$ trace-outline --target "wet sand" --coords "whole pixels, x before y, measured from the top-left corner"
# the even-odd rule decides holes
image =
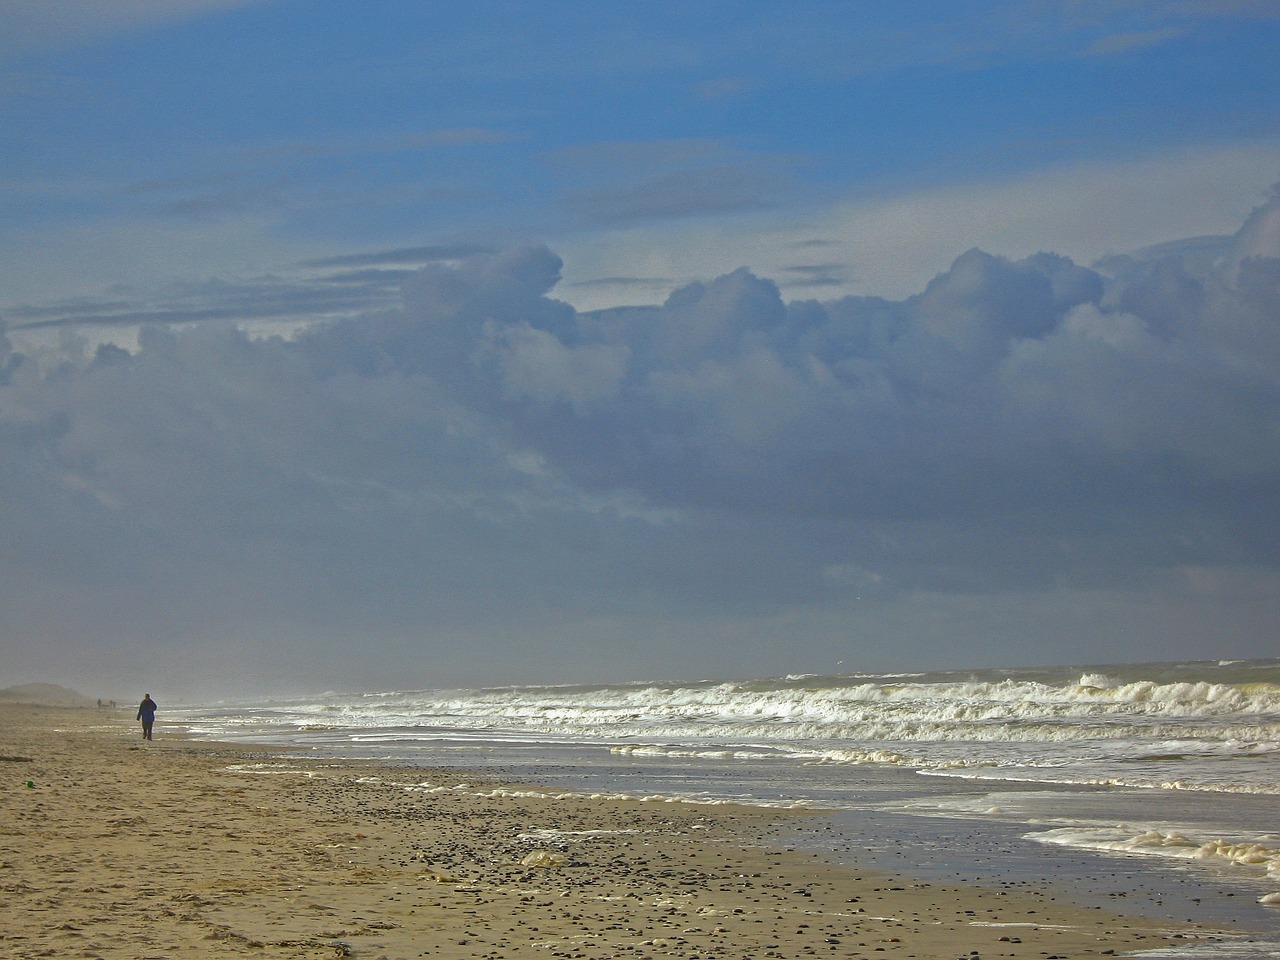
[[[1084,958],[1212,942],[1215,932],[1065,903],[1033,890],[942,886],[828,863],[815,854],[770,846],[790,812],[558,795],[443,770],[294,758],[286,754],[184,740],[158,723],[154,742],[144,742],[131,713],[0,705],[0,954],[6,957],[197,958],[680,958]]]

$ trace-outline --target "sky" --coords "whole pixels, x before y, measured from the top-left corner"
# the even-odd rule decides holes
[[[315,691],[740,677],[1280,656],[1280,4],[1270,0],[851,2],[336,2],[332,0],[0,0],[0,684],[60,682],[93,695],[193,700]]]

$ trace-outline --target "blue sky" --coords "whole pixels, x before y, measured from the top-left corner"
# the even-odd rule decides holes
[[[677,284],[735,266],[734,255],[785,285],[820,279],[835,292],[904,294],[946,266],[965,241],[962,225],[943,226],[950,249],[917,253],[908,273],[875,260],[912,255],[896,248],[857,258],[832,211],[1040,177],[1047,192],[1075,168],[1100,166],[1141,183],[1151,163],[1182,156],[1172,176],[1191,177],[1230,161],[1215,208],[1176,215],[1170,197],[1146,198],[1124,212],[1133,236],[1043,236],[1092,256],[1107,244],[1222,231],[1259,201],[1274,172],[1277,21],[1273,4],[904,4],[889,11],[855,3],[751,4],[370,4],[357,13],[347,3],[139,3],[70,30],[78,3],[66,2],[65,23],[48,24],[47,4],[12,3],[4,115],[5,246],[15,267],[5,286],[27,300],[57,292],[90,295],[111,282],[206,276],[210,268],[282,270],[311,256],[434,244],[504,245],[536,239],[568,254],[563,295],[589,306],[663,298]],[[668,248],[696,269],[640,276],[627,269],[638,249],[655,246],[677,226]],[[787,244],[804,233],[841,244],[840,271]],[[1010,254],[1036,252],[1027,239],[993,230],[971,240]],[[729,261],[697,251],[702,226],[731,235]],[[768,253],[755,250],[744,237],[781,237]],[[156,265],[128,269],[131,254]]]
[[[238,662],[260,685],[452,683],[827,671],[840,661],[875,669],[1276,653],[1277,557],[1263,535],[1278,486],[1276,298],[1265,264],[1279,256],[1274,195],[1280,168],[1280,8],[1274,2],[501,3],[8,0],[0,5],[0,306],[7,364],[0,386],[7,581],[1,624],[16,679],[37,679],[52,636],[63,679],[100,676],[101,650],[172,649],[173,664]],[[353,671],[348,644],[384,650]]]

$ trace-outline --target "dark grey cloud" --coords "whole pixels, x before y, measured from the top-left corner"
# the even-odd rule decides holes
[[[775,173],[745,165],[715,165],[660,174],[635,184],[571,192],[567,198],[569,207],[589,222],[597,224],[622,224],[653,220],[666,220],[705,215],[751,211],[766,208],[776,203],[785,189],[784,181]]]
[[[1096,597],[1125,591],[1165,599],[1227,579],[1215,600],[1240,653],[1265,654],[1280,562],[1280,199],[1273,200],[1210,257],[1171,247],[1089,268],[1048,253],[1015,261],[970,249],[914,297],[784,301],[774,283],[745,269],[678,289],[661,305],[582,313],[553,298],[562,263],[544,246],[457,257],[435,248],[328,259],[315,280],[196,284],[173,294],[170,315],[145,323],[134,351],[106,345],[85,361],[25,360],[0,328],[0,620],[10,663],[66,665],[106,654],[136,666],[151,653],[172,672],[230,669],[278,687],[282,675],[350,685],[503,681],[591,676],[654,675],[677,656],[693,670],[767,670],[786,658],[764,640],[725,653],[703,648],[697,624],[722,637],[737,623],[827,623],[789,643],[788,662],[850,643],[848,622],[885,630],[933,595],[991,604],[990,643],[1041,660],[1063,660],[1060,624],[1045,624],[1046,647],[1023,649],[1001,629],[999,612],[1030,596]],[[252,336],[239,321],[290,313],[315,321],[294,338]],[[1194,653],[1190,635],[1136,648],[1135,659]],[[925,636],[896,639],[917,654],[949,643],[945,620]],[[26,323],[89,322],[93,305],[79,304]],[[961,661],[981,660],[981,630],[968,625]],[[1131,603],[1111,619],[1129,630],[1141,618]],[[1116,649],[1114,636],[1099,635],[1088,658]],[[210,320],[175,328],[164,323],[203,312]],[[130,316],[121,299],[102,316]],[[855,601],[879,612],[859,621]],[[404,281],[403,265],[427,260]]]
[[[365,269],[361,270],[334,270],[304,278],[267,276],[244,280],[213,280],[172,284],[162,291],[139,294],[135,298],[115,297],[98,299],[83,297],[47,304],[15,307],[9,311],[12,330],[87,327],[132,327],[144,325],[173,325],[216,321],[247,322],[285,320],[309,322],[399,305],[400,287],[413,272],[405,269]]]
[[[850,277],[850,267],[843,263],[792,264],[784,269],[789,276],[787,282],[789,286],[800,288],[838,287],[847,283]]]
[[[670,278],[655,277],[607,276],[581,281],[577,281],[568,285],[577,288],[608,287],[612,288],[634,288],[648,290],[670,288],[673,283]]]
[[[899,560],[937,585],[988,580],[1131,577],[1170,563],[1275,562],[1276,518],[1260,506],[1279,492],[1280,453],[1271,432],[1280,410],[1277,388],[1275,257],[1254,256],[1237,272],[1200,269],[1176,255],[1139,259],[1113,278],[1045,253],[1016,263],[972,249],[917,295],[898,302],[869,298],[784,304],[772,283],[743,271],[676,291],[664,306],[572,316],[541,300],[547,321],[528,308],[503,319],[471,288],[480,310],[459,302],[443,336],[420,343],[475,405],[503,421],[588,489],[632,488],[657,503],[688,508],[738,510],[757,517],[817,518],[883,533],[910,525],[952,525],[932,558],[916,541]],[[408,296],[408,315],[438,317],[438,279],[422,278]],[[543,296],[557,266],[546,252],[536,281],[524,294]]]
[[[349,254],[304,261],[301,265],[305,267],[319,267],[418,266],[428,263],[466,258],[494,252],[489,248],[472,244],[434,245],[397,248],[366,253]]]
[[[240,211],[255,213],[283,205],[293,186],[287,177],[242,171],[198,177],[153,179],[132,184],[121,192],[126,199],[140,201],[149,206],[159,215],[184,219],[215,219]]]

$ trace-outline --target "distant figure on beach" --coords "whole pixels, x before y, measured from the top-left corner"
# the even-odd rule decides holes
[[[152,732],[157,704],[147,693],[138,708],[137,719],[141,721],[143,730],[143,737],[148,740],[153,740]]]

